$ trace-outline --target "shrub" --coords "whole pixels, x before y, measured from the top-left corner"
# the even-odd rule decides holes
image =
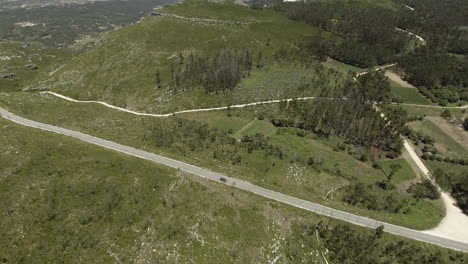
[[[409,192],[413,197],[418,198],[424,198],[433,199],[431,200],[437,199],[440,197],[440,193],[438,192],[437,187],[432,184],[429,180],[425,179],[420,183],[412,184],[407,190],[408,194]]]

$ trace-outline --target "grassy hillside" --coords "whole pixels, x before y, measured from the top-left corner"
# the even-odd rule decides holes
[[[22,89],[48,77],[49,73],[51,72],[71,58],[71,54],[69,52],[62,50],[48,48],[42,45],[23,42],[0,42],[0,75],[12,74],[16,75],[12,78],[0,78],[0,91]],[[34,65],[38,68],[27,70],[26,65]]]
[[[157,16],[148,16],[140,23],[114,32],[104,39],[98,47],[73,59],[45,83],[36,87],[58,91],[78,99],[99,99],[117,105],[133,109],[142,109],[153,112],[164,111],[169,112],[178,109],[202,107],[299,95],[313,94],[320,85],[334,85],[334,78],[319,78],[314,70],[305,70],[297,65],[278,65],[272,58],[280,49],[287,48],[289,43],[296,42],[304,37],[317,34],[319,30],[301,23],[291,21],[279,14],[272,11],[255,10],[232,4],[219,4],[200,1],[190,1],[183,4],[167,7],[158,11],[165,15]],[[175,92],[170,89],[170,65],[180,66],[180,55],[187,60],[190,53],[205,54],[212,54],[224,48],[229,48],[241,51],[250,50],[253,54],[253,62],[257,62],[261,50],[263,68],[254,67],[250,77],[246,79],[232,92],[227,92],[221,96],[209,94],[202,90],[193,90],[182,92]],[[157,88],[156,71],[161,73],[161,88]],[[281,78],[282,82],[274,82],[275,88],[271,85],[273,81]],[[324,70],[326,76],[334,74]],[[315,85],[306,87],[307,82]]]

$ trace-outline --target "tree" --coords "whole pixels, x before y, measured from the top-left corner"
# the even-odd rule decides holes
[[[161,88],[161,82],[160,73],[159,69],[157,69],[156,74],[156,78],[157,88]]]
[[[377,239],[380,239],[382,236],[384,232],[384,227],[385,226],[381,225],[377,227],[375,232],[375,236],[373,236]]]
[[[259,51],[257,61],[257,66],[256,64],[257,68],[263,67],[262,66],[262,53],[263,52]]]
[[[175,83],[175,82],[174,79],[175,81],[174,71],[175,73],[174,65],[172,64],[170,64],[171,81],[171,86],[173,87]]]
[[[179,64],[182,65],[184,64],[184,58],[182,54],[180,52],[179,55]]]
[[[444,110],[441,114],[441,117],[446,118],[451,118],[452,116],[451,112],[449,111],[451,110],[445,109]]]

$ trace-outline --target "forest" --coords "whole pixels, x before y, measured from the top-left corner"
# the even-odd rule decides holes
[[[395,158],[401,153],[402,142],[399,135],[403,131],[407,118],[406,112],[399,108],[390,108],[385,106],[391,98],[389,84],[381,72],[375,72],[359,77],[356,82],[351,80],[342,86],[334,90],[326,88],[322,90],[321,95],[312,102],[304,101],[294,101],[290,103],[288,108],[284,108],[284,117],[272,121],[275,126],[295,126],[321,135],[326,137],[334,135],[341,137],[349,143],[360,145],[369,149],[373,147],[386,151],[388,157]],[[385,119],[381,117],[381,113],[385,114]]]
[[[175,90],[183,90],[200,88],[204,88],[207,93],[216,93],[233,90],[242,78],[248,77],[253,65],[253,54],[249,51],[241,52],[229,49],[221,49],[213,56],[190,53],[186,58],[181,54],[179,54],[179,65],[175,66],[171,65],[170,69],[171,75],[171,87]],[[259,69],[262,65],[262,56],[259,52],[255,66]]]
[[[443,106],[452,103],[460,103],[468,101],[468,56],[463,56],[468,54],[468,12],[466,8],[458,8],[464,5],[463,0],[438,1],[410,0],[400,0],[401,7],[394,9],[384,8],[371,3],[361,2],[344,2],[338,1],[326,2],[296,3],[287,2],[274,5],[274,9],[293,19],[321,28],[333,34],[323,34],[319,37],[306,39],[299,47],[323,60],[328,56],[344,63],[363,68],[390,63],[398,62],[399,66],[404,73],[407,81],[419,88],[420,92],[430,100]],[[415,43],[415,38],[400,30],[406,30],[423,37],[425,41]],[[402,5],[413,7],[413,11]]]
[[[398,26],[399,15],[393,11],[362,2],[336,2],[291,3],[285,2],[275,6],[275,10],[285,14],[291,19],[304,22],[311,25],[319,27],[335,34],[325,35],[309,41],[311,45],[323,47],[324,41],[328,47],[326,51],[327,55],[345,63],[365,68],[391,62],[393,59],[394,55],[404,51],[410,38],[405,34],[394,29]]]
[[[460,101],[468,101],[468,56],[462,60],[441,50],[434,50],[427,47],[421,47],[413,52],[403,56],[398,60],[400,67],[404,68],[407,80],[412,84],[416,86],[423,95],[433,102],[445,106],[449,103],[457,103]]]

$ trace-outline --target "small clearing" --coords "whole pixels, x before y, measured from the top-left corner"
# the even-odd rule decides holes
[[[454,140],[461,145],[466,149],[468,149],[468,132],[463,130],[463,128],[457,125],[449,123],[448,121],[443,119],[444,118],[438,117],[428,116],[426,118],[438,127],[445,133]]]

